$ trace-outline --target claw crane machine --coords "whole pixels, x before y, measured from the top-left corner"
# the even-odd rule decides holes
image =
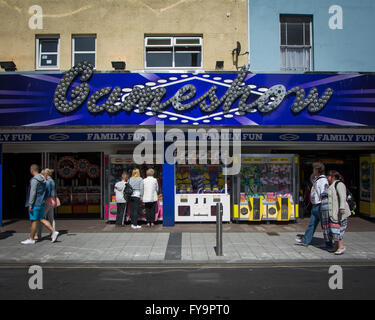
[[[181,165],[177,164],[175,178],[175,222],[216,222],[216,213],[217,203],[223,203],[223,222],[230,222],[230,188],[229,181],[222,171],[223,167],[219,165]]]
[[[375,153],[370,155],[366,155],[360,156],[360,200],[359,204],[360,209],[360,213],[368,216],[375,219],[375,177],[374,173],[375,167]]]
[[[241,171],[237,179],[237,184],[236,188],[239,193],[238,203],[234,205],[234,215],[233,219],[237,221],[292,221],[298,219],[298,156],[285,154],[279,155],[274,154],[266,155],[256,155],[242,155]]]

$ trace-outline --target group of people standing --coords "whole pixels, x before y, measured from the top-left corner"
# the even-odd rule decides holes
[[[33,163],[30,168],[31,178],[25,207],[28,207],[29,219],[31,222],[31,230],[29,239],[21,242],[23,244],[35,244],[42,236],[42,224],[50,231],[51,241],[55,242],[59,234],[55,229],[54,214],[54,209],[57,205],[57,200],[56,195],[55,184],[52,178],[53,170],[51,169],[44,169],[41,173],[39,166]]]
[[[345,251],[343,240],[351,211],[347,202],[347,192],[343,177],[337,171],[331,170],[325,176],[325,167],[323,163],[318,162],[313,164],[312,185],[310,193],[310,200],[312,205],[310,222],[304,235],[296,238],[296,244],[306,246],[310,244],[318,224],[321,223],[325,242],[327,250],[337,255],[342,255]],[[128,207],[129,209],[132,229],[138,229],[142,228],[138,223],[138,215],[143,202],[145,206],[148,227],[154,226],[159,189],[158,182],[154,177],[154,169],[147,169],[147,178],[141,179],[140,170],[136,168],[132,172],[131,178],[127,173],[122,173],[122,180],[116,183],[114,189],[116,195],[117,209],[116,225],[124,225]],[[22,244],[32,244],[41,239],[43,225],[50,231],[51,241],[55,242],[59,234],[55,228],[54,213],[58,200],[56,196],[55,184],[52,178],[53,170],[46,168],[41,173],[38,165],[33,164],[30,168],[31,177],[26,205],[28,209],[31,226],[30,238],[22,242]],[[130,186],[130,194],[126,194],[125,189]]]
[[[122,174],[122,180],[116,183],[114,189],[116,197],[117,209],[116,225],[124,225],[124,222],[128,206],[129,208],[131,223],[131,228],[136,229],[140,229],[141,227],[138,223],[138,214],[140,210],[142,201],[144,203],[146,211],[147,225],[150,227],[154,226],[156,209],[157,209],[157,204],[159,188],[157,179],[153,177],[154,173],[154,169],[148,169],[146,173],[147,177],[143,180],[140,175],[140,170],[136,168],[132,170],[132,175],[129,180],[129,176],[126,172]],[[131,187],[132,192],[127,199],[124,192],[127,184]]]
[[[338,171],[330,170],[325,176],[325,167],[323,163],[318,162],[313,164],[312,185],[310,195],[310,200],[312,205],[310,222],[304,235],[296,238],[296,245],[308,246],[311,242],[316,229],[320,221],[323,232],[326,249],[336,255],[342,255],[346,249],[343,242],[344,235],[348,224],[348,219],[351,215],[351,211],[347,202],[347,192],[343,177]]]

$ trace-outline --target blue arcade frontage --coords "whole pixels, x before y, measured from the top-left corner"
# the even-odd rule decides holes
[[[61,164],[58,173],[65,178],[59,180],[57,184],[68,204],[59,214],[95,214],[104,219],[106,208],[113,198],[107,186],[110,169],[107,158],[112,155],[132,155],[134,148],[141,142],[137,139],[137,128],[148,129],[156,142],[156,124],[162,120],[166,132],[172,129],[178,129],[185,141],[189,141],[189,130],[216,130],[221,138],[227,138],[232,147],[235,138],[241,141],[241,153],[247,155],[288,153],[297,156],[303,151],[313,154],[322,149],[333,159],[336,151],[347,152],[355,151],[359,169],[359,154],[375,153],[375,121],[374,115],[375,87],[375,76],[371,74],[348,73],[342,74],[251,74],[245,67],[237,73],[184,73],[180,74],[162,73],[113,73],[95,72],[85,63],[66,73],[13,72],[0,74],[0,189],[0,223],[11,214],[5,211],[5,202],[14,201],[3,197],[6,187],[8,196],[14,169],[9,155],[24,157],[37,153],[43,167]],[[227,194],[230,199],[228,203],[229,219],[232,219],[242,199],[269,197],[288,197],[296,203],[298,198],[298,180],[293,190],[283,188],[260,195],[259,190],[240,192],[241,176],[222,177],[214,166],[206,165],[184,168],[166,162],[159,164],[161,170],[163,226],[172,226],[190,213],[191,198],[195,193],[195,201],[199,201],[197,194],[210,195],[201,199],[203,203],[199,210],[209,210],[204,214],[197,211],[195,221],[210,221],[215,215],[213,203],[224,199],[223,194]],[[251,171],[270,167],[270,173],[285,169],[284,159],[279,155],[277,165],[254,162],[247,181],[260,185],[259,179],[251,176]],[[28,168],[22,167],[16,169],[27,175]],[[299,180],[297,167],[292,179]],[[165,139],[165,146],[173,144],[173,140]],[[181,202],[181,208],[176,209],[176,198]],[[285,172],[281,172],[280,179],[286,179]]]

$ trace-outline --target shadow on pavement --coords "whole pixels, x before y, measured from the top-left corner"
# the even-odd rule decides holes
[[[8,238],[12,236],[14,236],[12,235],[16,232],[14,231],[4,231],[6,232],[1,232],[0,235],[0,240],[3,240]]]
[[[47,236],[43,236],[39,241],[39,242],[46,241],[50,241],[51,239],[50,235],[45,235]],[[59,233],[59,238],[61,235],[65,235],[69,233],[68,230],[57,230]],[[60,241],[55,241],[58,242]]]

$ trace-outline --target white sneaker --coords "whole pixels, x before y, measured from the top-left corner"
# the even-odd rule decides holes
[[[131,225],[132,230],[133,229],[137,229],[137,226]]]
[[[28,239],[26,240],[21,242],[21,244],[25,245],[34,244],[37,242],[34,240]]]
[[[142,227],[139,225],[136,226],[137,229],[141,229]]]
[[[56,241],[59,234],[59,232],[55,231],[52,235],[52,243]]]

